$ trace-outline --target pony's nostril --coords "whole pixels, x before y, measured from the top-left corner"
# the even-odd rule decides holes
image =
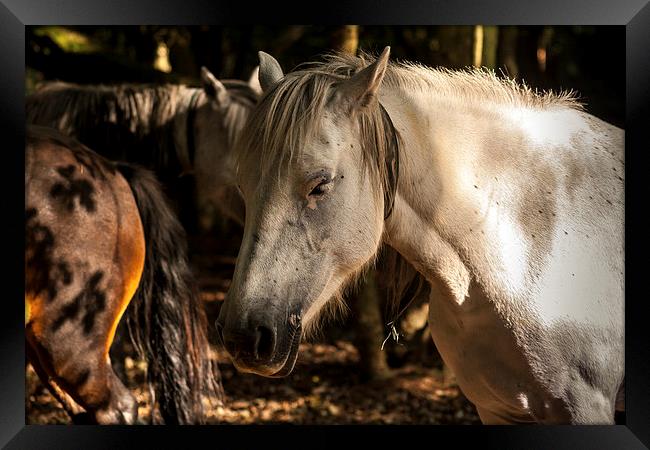
[[[270,359],[273,353],[275,344],[275,338],[273,332],[269,329],[263,326],[259,326],[256,328],[255,339],[254,355],[257,360],[266,360]]]

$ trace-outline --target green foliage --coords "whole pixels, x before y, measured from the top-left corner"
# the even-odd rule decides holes
[[[64,51],[72,53],[93,53],[101,51],[103,49],[94,42],[86,35],[76,31],[60,26],[45,26],[34,28],[34,35],[39,36],[45,36],[51,39]]]

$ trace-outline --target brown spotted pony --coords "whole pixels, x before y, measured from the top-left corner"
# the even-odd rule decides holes
[[[152,397],[152,408],[157,401],[164,423],[188,424],[205,422],[201,395],[219,399],[220,387],[217,367],[210,359],[205,314],[193,288],[192,276],[187,264],[184,231],[169,207],[153,174],[134,165],[111,162],[74,140],[48,128],[28,126],[25,153],[25,324],[27,357],[42,381],[76,423],[133,424],[137,420],[138,406],[135,398],[113,371],[109,352],[119,321],[128,306],[131,310],[128,319],[129,331],[140,357],[147,362],[147,379]]]

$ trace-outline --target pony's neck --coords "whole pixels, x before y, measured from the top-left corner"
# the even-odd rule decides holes
[[[462,141],[462,135],[458,134],[459,121],[449,109],[439,107],[448,101],[434,93],[414,92],[404,88],[390,88],[380,94],[380,101],[389,113],[401,138],[399,179],[393,214],[385,223],[384,241],[394,248],[430,282],[450,292],[458,303],[462,303],[468,294],[470,281],[470,272],[452,238],[446,233],[445,212],[439,203],[443,189],[449,189],[448,177],[454,176],[455,168],[450,167],[450,159],[442,152],[454,147],[454,139]]]
[[[585,159],[585,149],[573,143],[587,129],[580,112],[558,105],[535,108],[497,103],[473,104],[465,98],[455,99],[442,91],[389,86],[380,95],[380,100],[390,115],[402,140],[400,152],[400,175],[393,215],[385,222],[385,240],[433,284],[443,284],[458,303],[462,303],[469,292],[470,282],[475,280],[495,298],[519,296],[534,282],[530,251],[534,249],[536,261],[543,261],[546,250],[535,243],[551,241],[551,236],[539,236],[549,232],[542,213],[553,210],[551,195],[555,180],[562,179],[554,161],[560,157]],[[535,193],[522,198],[523,193]],[[532,216],[527,211],[540,212]]]

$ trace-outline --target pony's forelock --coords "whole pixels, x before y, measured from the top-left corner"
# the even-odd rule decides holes
[[[335,95],[337,86],[365,67],[365,59],[348,59],[342,55],[328,54],[324,63],[311,62],[300,65],[297,70],[286,75],[267,92],[263,96],[257,107],[252,113],[236,144],[237,150],[236,170],[240,171],[245,159],[254,156],[255,164],[261,169],[263,176],[275,167],[280,177],[283,168],[288,167],[300,154],[309,142],[318,136],[328,107]],[[373,191],[379,195],[388,184],[388,176],[385,163],[389,142],[387,138],[391,132],[377,100],[362,108],[352,111],[350,117],[357,132],[361,147],[362,175],[369,174],[374,187]]]

